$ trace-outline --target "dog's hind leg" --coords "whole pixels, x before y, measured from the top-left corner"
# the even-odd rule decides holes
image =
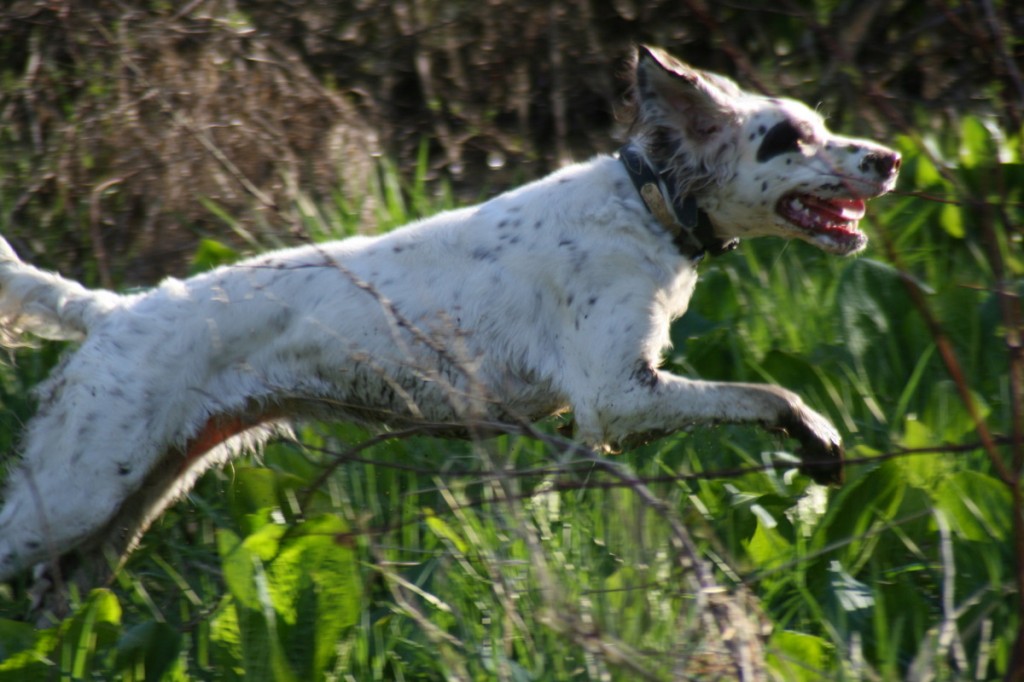
[[[207,426],[181,447],[158,441],[142,427],[123,434],[116,422],[97,428],[98,416],[72,409],[84,393],[91,395],[93,387],[77,385],[65,391],[33,420],[26,435],[22,460],[11,468],[0,515],[0,581],[32,566],[75,554],[75,576],[83,585],[99,585],[111,574],[111,564],[127,553],[147,526],[171,503],[190,488],[196,477],[212,464],[243,448],[253,447],[277,430],[277,426],[264,424],[264,416],[210,420]],[[126,421],[146,425],[142,410],[128,414]]]
[[[0,580],[32,565],[63,554],[96,532],[114,514],[128,493],[136,486],[159,454],[152,438],[138,437],[145,430],[138,397],[127,393],[127,389],[110,390],[117,377],[111,377],[107,366],[98,373],[78,354],[56,372],[40,390],[41,408],[24,433],[21,459],[10,465],[0,512]],[[90,369],[97,380],[89,380]]]

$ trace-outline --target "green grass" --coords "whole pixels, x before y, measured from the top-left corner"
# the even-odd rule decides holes
[[[798,476],[763,468],[768,454],[792,445],[753,428],[695,429],[613,458],[633,484],[558,442],[552,425],[543,426],[548,440],[509,435],[477,444],[411,437],[355,449],[371,435],[350,425],[314,425],[301,432],[299,442],[272,444],[259,464],[247,460],[203,477],[193,494],[158,521],[112,588],[80,596],[70,618],[39,631],[17,620],[29,604],[19,584],[0,594],[0,679],[492,680],[714,679],[722,669],[721,642],[710,637],[670,521],[682,521],[723,586],[750,586],[772,631],[766,644],[772,673],[782,680],[994,679],[1006,671],[1018,623],[1014,567],[1011,487],[999,480],[930,329],[906,286],[904,274],[917,279],[964,372],[970,393],[994,434],[1010,434],[1017,419],[1010,396],[1007,330],[998,291],[1023,292],[1019,237],[1024,172],[1017,156],[998,153],[976,124],[966,123],[964,140],[936,140],[935,147],[952,150],[944,175],[906,139],[902,194],[872,202],[873,247],[864,258],[838,260],[799,244],[763,241],[705,265],[691,312],[676,325],[669,365],[689,375],[718,379],[780,382],[831,417],[846,436],[853,459],[846,486],[825,492]],[[385,165],[376,195],[382,229],[452,205],[450,194],[429,195],[423,177],[424,164],[409,182]],[[28,353],[0,375],[7,427],[29,414],[25,392],[53,360]],[[336,200],[296,202],[306,231],[316,239],[356,232],[359,208]],[[197,269],[235,258],[236,253],[209,242],[197,254]],[[971,202],[982,199],[1017,217],[1007,227]],[[998,283],[992,244],[1006,268]],[[960,201],[941,204],[910,192]]]

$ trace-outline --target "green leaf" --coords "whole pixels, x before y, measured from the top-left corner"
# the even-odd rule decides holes
[[[954,382],[949,379],[932,384],[927,405],[921,417],[931,432],[940,436],[944,442],[955,443],[965,436],[974,432],[976,428],[975,423],[966,407]],[[982,421],[989,416],[991,410],[982,397],[973,391],[968,391]]]
[[[945,182],[938,170],[927,154],[921,153],[917,153],[910,157],[913,167],[914,186],[921,188],[926,188],[936,185],[943,185]]]
[[[30,682],[53,679],[54,667],[52,653],[58,642],[55,630],[37,631],[28,624],[7,620],[0,620],[0,682]]]
[[[934,493],[936,507],[945,513],[952,529],[963,538],[987,543],[1009,541],[1012,515],[1012,497],[1008,488],[995,478],[975,471],[960,471],[945,477]]]
[[[237,622],[242,664],[246,679],[286,682],[297,679],[288,664],[278,631],[277,614],[273,606],[264,560],[272,557],[277,546],[276,540],[284,531],[283,527],[267,525],[241,542],[232,532],[221,530],[217,535],[225,581],[234,600],[233,605]]]
[[[193,257],[190,269],[192,273],[202,272],[213,269],[219,266],[234,263],[240,258],[238,252],[222,242],[209,239],[202,239]]]
[[[86,677],[91,675],[97,655],[114,644],[120,633],[122,610],[116,596],[108,589],[97,589],[92,591],[78,612],[71,618],[64,621],[59,628],[59,638],[65,650],[65,655],[70,654],[72,676]]]
[[[961,143],[959,153],[961,164],[966,168],[972,168],[981,164],[990,163],[997,158],[997,150],[992,134],[982,120],[976,116],[969,115],[962,118],[961,126]]]
[[[793,550],[792,543],[779,532],[778,526],[759,517],[755,532],[747,543],[747,550],[751,558],[760,569],[769,569],[793,559]]]
[[[238,467],[228,491],[228,507],[233,517],[242,530],[252,535],[268,524],[275,525],[274,518],[280,521],[281,497],[280,474],[270,469],[259,467]]]
[[[965,231],[962,216],[962,208],[958,204],[950,203],[942,204],[939,217],[939,222],[947,234],[955,238],[961,239],[965,237]]]
[[[338,536],[349,529],[342,519],[332,514],[310,519],[296,527],[269,568],[271,598],[279,619],[278,628],[292,668],[304,679],[318,678],[333,666],[339,640],[345,631],[358,623],[360,617],[362,586],[356,554],[352,548],[337,540]]]
[[[18,652],[32,649],[40,638],[40,634],[30,624],[0,618],[0,666],[0,670],[4,669],[8,660]]]
[[[777,674],[778,678],[793,682],[817,682],[823,678],[829,670],[834,648],[825,640],[818,636],[787,630],[779,630],[774,633],[769,641],[767,658],[769,665]]]
[[[816,528],[813,537],[817,546],[840,546],[844,562],[848,565],[855,565],[869,555],[877,542],[879,535],[868,532],[871,527],[879,523],[888,523],[894,521],[901,504],[907,493],[907,484],[901,467],[895,461],[886,461],[843,488],[830,499],[825,517]]]
[[[278,506],[277,472],[261,467],[239,467],[236,471],[229,492],[229,502],[235,515],[240,516],[268,508],[274,508]]]
[[[869,259],[860,259],[844,270],[841,277],[837,299],[845,345],[855,360],[855,367],[861,376],[869,379],[875,391],[895,394],[902,389],[914,369],[915,361],[933,342],[907,291],[907,283],[912,276],[889,265]],[[934,293],[923,283],[915,280],[913,285],[925,293]]]
[[[285,526],[269,524],[260,528],[242,540],[228,530],[220,530],[217,534],[218,547],[221,558],[225,581],[232,595],[246,608],[259,609],[261,602],[261,598],[256,587],[257,575],[263,562],[271,560],[278,553],[280,537],[286,532]]]
[[[905,421],[903,427],[903,431],[898,441],[902,446],[908,449],[920,449],[935,445],[936,439],[930,428],[919,420],[916,416],[908,416]]]
[[[219,636],[226,652],[240,651],[246,674],[272,671],[274,680],[319,678],[333,666],[339,641],[344,631],[357,623],[360,616],[362,592],[357,559],[352,548],[337,541],[338,536],[348,530],[346,524],[333,514],[310,519],[288,530],[284,526],[266,525],[242,540],[228,531],[218,533],[224,577],[234,601],[235,622],[223,621]]]
[[[447,523],[442,519],[434,514],[431,509],[425,509],[424,512],[426,525],[437,535],[451,542],[459,552],[464,554],[468,552],[469,547],[465,540]]]
[[[145,679],[159,680],[168,672],[175,663],[181,651],[181,636],[178,630],[165,623],[156,621],[145,621],[126,631],[117,645],[116,662],[117,669],[136,676],[142,671]]]
[[[245,670],[243,662],[245,659],[242,644],[242,638],[236,609],[230,596],[225,596],[211,623],[210,638],[212,645],[211,652],[218,669],[223,673],[233,675],[232,679],[244,679]]]

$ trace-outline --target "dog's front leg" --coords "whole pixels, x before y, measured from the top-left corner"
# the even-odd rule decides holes
[[[805,405],[798,395],[777,386],[690,380],[640,364],[625,381],[596,392],[588,409],[577,410],[577,421],[581,438],[592,444],[622,444],[651,433],[664,434],[703,424],[732,423],[754,423],[769,429],[782,431],[801,442],[802,470],[819,483],[840,483],[843,476],[843,450],[839,434],[828,420]]]

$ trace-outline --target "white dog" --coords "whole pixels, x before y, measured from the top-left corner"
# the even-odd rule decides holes
[[[740,238],[767,236],[802,239],[830,253],[851,254],[864,248],[867,238],[857,229],[868,199],[892,190],[901,160],[896,151],[829,132],[818,114],[798,102],[746,94],[726,78],[694,70],[655,48],[639,48],[635,69],[635,122],[619,157],[600,156],[472,207],[447,212],[387,234],[277,251],[183,281],[169,279],[151,291],[127,295],[96,291],[26,264],[0,239],[0,330],[8,346],[23,332],[82,343],[38,390],[39,410],[25,430],[20,459],[12,459],[0,514],[0,580],[41,562],[76,556],[93,560],[126,553],[151,521],[208,467],[244,447],[255,447],[294,418],[342,419],[391,425],[444,424],[453,435],[493,422],[524,422],[571,409],[580,441],[598,448],[614,448],[701,424],[744,421],[787,432],[801,442],[805,471],[822,483],[841,480],[843,447],[835,428],[792,393],[779,387],[689,380],[658,369],[672,320],[686,312],[702,257],[729,249]]]

